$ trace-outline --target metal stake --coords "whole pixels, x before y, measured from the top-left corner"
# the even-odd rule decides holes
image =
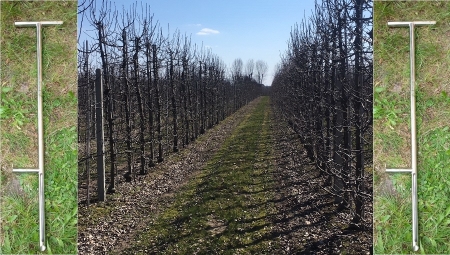
[[[419,247],[418,242],[418,209],[417,186],[417,150],[416,135],[415,92],[415,54],[414,31],[414,27],[417,26],[433,25],[436,24],[436,21],[412,21],[410,22],[388,22],[388,26],[395,27],[409,27],[410,31],[410,90],[411,110],[410,114],[411,130],[411,169],[386,169],[386,172],[407,172],[411,173],[412,181],[412,245],[413,251],[418,251]]]
[[[46,249],[45,242],[45,218],[44,177],[44,146],[43,129],[42,106],[42,61],[41,26],[60,25],[64,23],[61,21],[41,21],[39,22],[15,22],[15,26],[20,27],[36,27],[37,45],[37,83],[38,119],[38,169],[13,169],[13,172],[31,172],[38,173],[39,183],[39,240],[40,250],[43,251]]]

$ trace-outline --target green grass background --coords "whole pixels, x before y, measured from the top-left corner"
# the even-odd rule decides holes
[[[374,214],[374,246],[375,254],[412,254],[411,201],[411,175],[406,173],[386,174],[385,168],[410,168],[410,94],[409,43],[409,28],[388,28],[387,21],[401,21],[434,20],[438,23],[434,26],[417,27],[415,35],[416,41],[416,109],[418,160],[419,238],[420,249],[417,254],[450,254],[450,78],[450,2],[440,1],[412,1],[408,2],[376,1],[374,5]]]
[[[76,43],[77,1],[18,1],[10,2],[0,1],[0,7],[0,43],[1,71],[0,135],[1,169],[0,254],[18,254],[39,253],[38,199],[38,176],[34,173],[12,173],[12,168],[37,168],[37,105],[36,28],[18,28],[14,26],[14,21],[41,21],[62,20],[64,25],[43,27],[42,31],[43,59],[43,102],[45,157],[46,249],[42,254],[75,254],[77,250],[77,134],[76,126],[77,120],[77,50]]]

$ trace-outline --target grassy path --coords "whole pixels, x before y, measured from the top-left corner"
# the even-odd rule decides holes
[[[260,253],[270,249],[271,244],[269,236],[271,231],[270,217],[276,210],[272,201],[274,184],[271,171],[274,169],[270,136],[270,114],[269,97],[264,97],[258,105],[235,130],[231,137],[227,138],[218,152],[207,164],[204,170],[183,187],[177,196],[174,203],[156,218],[144,233],[140,235],[130,248],[123,252],[131,254],[141,253],[192,254],[211,254],[215,253],[232,254]]]

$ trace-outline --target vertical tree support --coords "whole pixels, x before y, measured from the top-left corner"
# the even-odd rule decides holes
[[[103,86],[101,69],[96,69],[95,92],[96,90],[96,102],[95,106],[96,110],[96,129],[97,135],[96,133],[97,141],[97,171],[98,177],[97,175],[98,195],[98,201],[105,201],[105,167],[104,144],[104,136],[103,113]]]
[[[86,39],[84,53],[85,51],[85,62],[84,71],[86,75],[87,81],[86,80],[87,88],[87,101],[86,122],[86,127],[87,125],[85,138],[86,148],[86,163],[87,185],[87,205],[89,208],[90,202],[90,153],[91,155],[90,146],[91,136],[90,132],[91,112],[91,103],[90,86],[89,73],[88,62],[89,64],[88,58],[89,54],[88,53],[88,42]]]
[[[406,172],[411,173],[412,179],[412,243],[414,251],[418,251],[419,247],[418,243],[418,220],[417,175],[417,152],[416,131],[415,96],[415,54],[414,31],[414,27],[417,26],[433,25],[437,23],[434,21],[413,21],[411,22],[388,22],[388,26],[393,27],[409,27],[410,31],[410,98],[411,110],[410,114],[411,130],[411,169],[386,169],[386,172]]]
[[[42,45],[41,26],[60,25],[64,23],[61,21],[41,21],[39,22],[15,22],[15,26],[20,27],[36,27],[37,47],[37,94],[38,112],[37,116],[38,120],[38,169],[13,169],[13,172],[33,172],[38,173],[39,183],[39,242],[40,250],[43,251],[46,249],[45,242],[45,207],[44,184],[44,148],[43,125],[43,118],[42,114],[43,110],[42,101]]]

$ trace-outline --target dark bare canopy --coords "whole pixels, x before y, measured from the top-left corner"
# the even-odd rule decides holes
[[[263,80],[264,80],[264,76],[266,75],[268,70],[268,66],[266,62],[261,60],[259,60],[256,62],[256,66],[257,78],[258,83],[262,84]]]

